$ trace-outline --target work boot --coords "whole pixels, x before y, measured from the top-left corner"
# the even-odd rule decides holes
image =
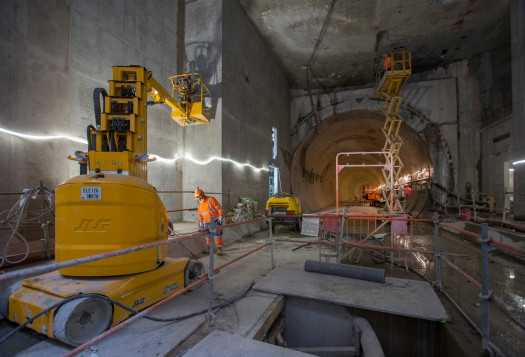
[[[210,250],[209,246],[207,246],[203,249],[203,253],[208,254],[209,254]]]
[[[217,254],[220,256],[224,255],[223,248],[221,245],[219,248],[218,246],[218,250]]]

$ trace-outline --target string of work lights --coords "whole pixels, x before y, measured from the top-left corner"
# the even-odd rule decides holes
[[[178,154],[171,158],[165,158],[159,155],[149,154],[157,160],[152,162],[159,162],[169,164],[175,164],[179,160],[187,160],[199,165],[207,165],[214,161],[229,162],[240,168],[244,168],[245,167],[250,168],[257,172],[270,170],[266,167],[257,167],[248,163],[241,163],[231,159],[217,156],[212,156],[204,160],[200,160],[193,157],[190,153],[185,154]],[[44,141],[62,139],[84,144],[87,145],[87,141],[88,140],[63,134],[55,135],[33,135],[21,133],[1,128],[0,127],[0,132],[17,137],[29,140],[38,141]]]

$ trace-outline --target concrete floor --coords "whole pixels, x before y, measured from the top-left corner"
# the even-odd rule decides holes
[[[153,352],[157,355],[176,356],[189,349],[214,330],[220,330],[241,336],[248,329],[250,312],[255,320],[260,312],[252,307],[272,303],[258,292],[250,291],[249,299],[263,299],[252,305],[234,304],[216,311],[215,327],[210,327],[205,321],[205,314],[175,324],[165,323],[156,323],[141,319],[97,345],[99,356],[125,353],[130,356]],[[269,248],[265,248],[223,269],[214,281],[214,301],[221,302],[236,298],[254,282],[259,281],[271,271]],[[495,250],[490,257],[490,284],[492,291],[511,306],[520,321],[525,321],[525,278],[523,262]],[[317,246],[309,245],[294,251],[301,244],[283,241],[290,239],[308,241],[314,238],[290,232],[286,226],[276,226],[274,258],[277,268],[294,268],[302,266],[307,259],[318,260],[320,251]],[[67,350],[66,346],[27,330],[6,342],[0,351],[0,356],[11,356],[19,352],[18,356],[59,355]],[[475,288],[447,266],[442,266],[442,286],[477,324],[481,326],[481,301]],[[490,309],[492,341],[508,356],[525,356],[525,342],[522,337],[523,333],[495,308]],[[468,254],[468,258],[450,258],[453,262],[479,281],[480,277],[480,258],[479,245],[467,237],[442,230],[440,234],[441,250]],[[451,319],[445,324],[451,336],[455,337],[466,355],[482,355],[480,338],[443,296],[439,296]],[[208,287],[204,285],[178,298],[152,313],[153,316],[163,317],[179,316],[206,308]],[[267,242],[269,237],[269,230],[259,231],[260,227],[256,227],[251,236],[226,244],[224,256],[215,256],[215,266],[219,266]],[[378,265],[373,263],[367,254],[362,253],[358,265],[386,268],[387,277],[421,280],[420,276],[394,265],[392,270],[389,263]],[[433,226],[415,223],[413,248],[433,250]],[[426,255],[414,260],[413,268],[430,279],[435,280],[433,256]],[[175,224],[175,230],[181,234],[195,231],[196,223],[183,222]],[[3,320],[0,324],[0,335],[12,329],[14,325]],[[209,258],[200,252],[200,258],[207,268]],[[203,246],[203,240],[192,244]],[[354,265],[357,257],[355,253],[352,257]],[[509,278],[511,270],[515,279]]]

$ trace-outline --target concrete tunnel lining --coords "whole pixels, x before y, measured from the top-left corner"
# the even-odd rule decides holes
[[[292,161],[292,192],[300,198],[305,212],[315,212],[335,207],[336,187],[335,158],[339,152],[364,152],[381,151],[385,142],[385,138],[381,130],[385,122],[385,118],[382,112],[366,110],[352,110],[335,115],[322,121],[317,133],[313,130],[303,139],[294,153]],[[400,157],[404,165],[401,175],[411,174],[424,168],[431,169],[432,163],[428,150],[424,141],[414,130],[403,122],[398,135],[404,140],[400,153]],[[385,182],[380,168],[368,168],[345,168],[339,174],[339,199],[342,204],[362,195],[362,186],[369,185],[379,185]],[[352,163],[365,163],[370,164],[384,163],[384,159],[377,157],[361,157]]]

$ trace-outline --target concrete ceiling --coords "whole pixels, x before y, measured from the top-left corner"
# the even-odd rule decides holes
[[[332,88],[367,84],[373,81],[374,64],[384,52],[399,49],[407,49],[413,52],[413,71],[418,72],[464,59],[509,43],[509,6],[510,0],[285,0],[238,0],[287,75],[292,88],[307,88],[305,66],[310,63],[310,88]],[[312,55],[321,36],[316,55]],[[322,32],[326,20],[327,24]]]

